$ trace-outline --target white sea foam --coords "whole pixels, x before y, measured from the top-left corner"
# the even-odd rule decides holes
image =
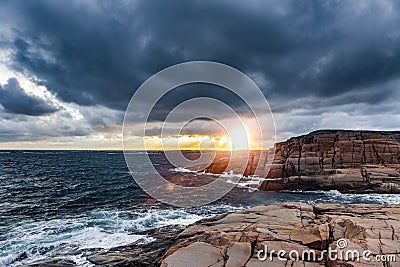
[[[4,241],[0,241],[0,266],[19,266],[37,260],[49,257],[66,257],[76,251],[82,249],[89,249],[94,248],[105,250],[115,247],[127,245],[139,240],[150,243],[153,239],[147,236],[139,234],[140,232],[154,228],[171,225],[187,225],[195,222],[205,217],[210,216],[216,213],[238,209],[238,207],[233,207],[226,205],[205,208],[210,214],[200,215],[196,214],[184,209],[166,210],[150,209],[152,210],[122,211],[98,210],[82,218],[56,219],[25,224],[14,228],[4,235]],[[85,257],[74,253],[77,259],[72,259],[81,261],[80,266],[90,266]],[[13,262],[25,252],[25,259],[15,262]]]
[[[283,193],[299,194],[301,196],[313,196],[312,200],[308,201],[308,203],[313,205],[319,203],[328,203],[351,204],[366,203],[387,205],[394,204],[400,204],[400,194],[379,194],[370,192],[354,194],[352,193],[342,193],[336,190],[323,191],[323,190],[306,191],[300,190],[284,190]],[[315,197],[319,195],[321,197]]]
[[[195,171],[185,168],[181,167],[177,167],[169,170],[172,172],[187,173],[197,173],[197,171]]]
[[[69,255],[64,257],[66,259],[74,261],[76,264],[76,266],[85,267],[93,267],[96,265],[91,263],[82,255]]]
[[[243,178],[239,181],[237,182],[230,180],[226,181],[229,183],[235,184],[237,188],[244,188],[249,190],[250,191],[254,191],[258,190],[258,187],[265,179],[258,177],[250,177],[248,178]]]
[[[101,228],[97,227],[88,227],[77,233],[70,239],[71,243],[80,245],[80,249],[98,248],[109,249],[113,247],[117,247],[129,244],[134,242],[140,239],[147,241],[151,241],[151,238],[147,238],[146,236],[142,235],[130,235],[129,233],[123,232],[110,233],[104,232]]]
[[[213,176],[222,178],[226,179],[227,184],[228,183],[235,184],[236,188],[241,188],[248,189],[250,192],[258,190],[258,185],[263,181],[269,179],[262,178],[257,176],[253,176],[245,177],[241,174],[234,173],[232,170],[228,172],[224,172],[220,174],[211,173],[203,171],[195,171],[181,167],[176,167],[178,168],[170,169],[171,172],[189,173],[193,173],[196,175],[202,175]],[[235,181],[231,179],[236,178],[235,180],[240,179],[239,181]]]
[[[27,224],[15,228],[5,235],[6,240],[0,242],[0,246],[2,253],[0,257],[0,266],[14,266],[45,257],[61,255],[80,249],[96,248],[103,249],[125,245],[132,243],[140,239],[150,241],[152,240],[143,235],[132,235],[123,229],[115,229],[113,232],[111,226],[107,225],[102,225],[94,220],[92,224],[86,219],[55,219],[57,220],[44,221]],[[24,253],[26,254],[26,259],[22,261],[10,264],[16,259]]]
[[[212,173],[203,171],[199,171],[195,173],[197,174],[195,175],[201,175],[214,176],[219,177],[221,174]]]
[[[241,174],[235,174],[232,170],[228,172],[223,172],[220,176],[220,177],[227,178],[234,178],[234,177],[238,178],[242,178],[244,176]]]

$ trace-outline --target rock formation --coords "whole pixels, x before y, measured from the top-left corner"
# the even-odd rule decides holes
[[[400,266],[400,205],[394,205],[387,207],[376,205],[353,205],[345,206],[325,204],[312,206],[302,203],[283,203],[273,205],[259,206],[250,209],[205,220],[187,228],[178,235],[178,241],[166,252],[161,261],[161,267],[200,266],[244,266],[248,267],[267,266]],[[341,260],[337,258],[326,256],[322,250],[328,250],[329,246],[333,250],[343,251],[342,255],[347,255],[345,251],[359,251],[360,255],[367,250],[371,252],[370,258],[371,262],[361,256],[356,258],[356,254],[349,257],[343,256]],[[265,249],[265,245],[271,253],[267,260],[263,261],[258,258],[259,251]],[[386,255],[386,260],[390,254],[391,262],[373,262],[377,255]],[[279,250],[287,251],[284,261],[280,260],[277,256]],[[288,253],[292,250],[299,252],[299,261],[294,254],[290,261]],[[314,251],[316,256],[308,254],[309,251]],[[344,242],[348,245],[344,248],[342,243],[336,242]],[[304,256],[302,259],[302,251],[307,251]]]
[[[274,159],[265,180],[260,186],[260,190],[280,190],[287,189],[314,190],[319,189],[328,190],[335,189],[343,192],[363,190],[370,190],[382,193],[400,193],[400,132],[347,131],[343,130],[326,130],[313,132],[307,135],[291,138],[285,142],[277,143],[274,149]]]
[[[159,228],[146,233],[155,239],[149,243],[143,243],[139,241],[129,246],[112,249],[108,252],[94,253],[86,257],[94,266],[130,266],[195,267],[218,266],[222,267],[295,266],[389,266],[393,267],[400,266],[400,205],[364,205],[358,204],[346,206],[327,204],[320,204],[313,206],[302,203],[282,203],[270,205],[260,206],[233,213],[229,213],[202,220],[187,227],[171,227]],[[28,266],[74,266],[74,262],[60,259],[52,259],[33,263]],[[279,250],[285,250],[285,254],[278,258]],[[385,262],[378,261],[376,257],[385,258]],[[330,249],[334,251],[330,256],[326,253]],[[259,260],[258,256],[264,257],[264,253],[268,258]],[[292,250],[296,251],[300,254],[290,254]]]
[[[241,157],[230,159],[228,155],[220,155],[208,166],[197,166],[196,170],[203,170],[207,172],[218,173],[233,171],[235,173],[242,173],[246,176],[254,175],[266,178],[258,188],[267,191],[292,190],[338,190],[342,192],[364,192],[373,191],[379,193],[400,193],[400,132],[329,130],[319,130],[306,135],[292,138],[284,142],[277,143],[274,148],[268,151],[250,151]],[[235,167],[247,162],[248,164],[244,172]],[[229,161],[231,161],[229,171],[227,168]]]

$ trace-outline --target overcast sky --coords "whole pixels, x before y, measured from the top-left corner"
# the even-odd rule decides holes
[[[100,149],[121,147],[121,128],[124,112],[134,91],[149,77],[162,69],[178,63],[196,60],[210,60],[230,65],[242,71],[254,80],[267,98],[275,117],[278,140],[320,129],[348,129],[399,130],[400,114],[400,3],[395,1],[281,1],[245,1],[162,1],[0,1],[0,148]],[[161,116],[154,116],[155,121],[174,106],[178,99],[187,99],[194,96],[189,86],[175,91],[157,111]],[[240,106],[235,100],[213,88],[205,86],[200,96],[224,95],[227,101]],[[199,131],[204,131],[204,123]]]

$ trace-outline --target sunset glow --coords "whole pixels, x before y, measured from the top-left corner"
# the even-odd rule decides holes
[[[211,135],[191,135],[169,136],[162,138],[159,136],[149,136],[145,138],[145,145],[147,150],[249,150],[247,149],[254,150],[259,149],[253,145],[251,141],[245,133],[244,135],[239,131],[237,132],[233,132],[230,137],[227,135],[209,136]]]

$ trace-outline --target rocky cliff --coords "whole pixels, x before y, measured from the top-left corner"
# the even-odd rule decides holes
[[[231,171],[241,173],[235,166],[240,166],[243,161],[249,161],[243,176],[255,175],[266,179],[259,185],[259,189],[268,191],[289,190],[338,190],[342,192],[366,192],[371,191],[381,193],[400,193],[400,132],[368,131],[333,130],[319,130],[306,135],[291,138],[287,141],[275,144],[275,148],[268,151],[251,151],[247,157],[231,158],[226,155],[219,155],[210,166],[198,166],[197,170],[215,173],[221,173],[225,171]],[[229,162],[232,169],[226,170]]]
[[[295,137],[275,145],[274,158],[266,179],[260,186],[260,190],[281,190],[288,189],[313,190],[320,189],[327,190],[334,189],[344,192],[349,191],[370,190],[382,193],[400,193],[400,132],[329,130],[321,130],[303,136]]]

